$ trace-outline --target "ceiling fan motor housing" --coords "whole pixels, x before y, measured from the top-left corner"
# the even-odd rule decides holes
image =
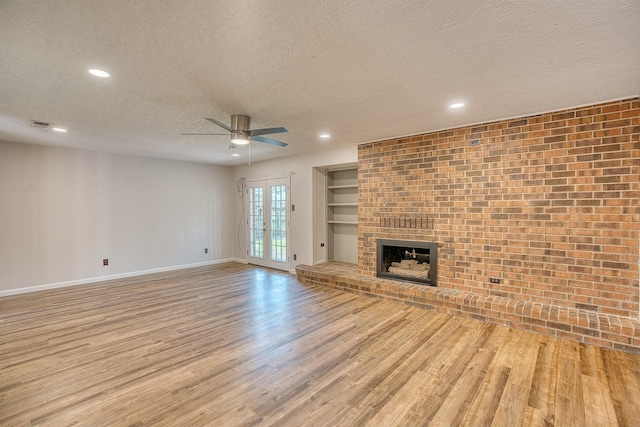
[[[250,127],[250,117],[245,115],[232,115],[231,118],[231,128],[234,130],[244,131],[248,131]]]

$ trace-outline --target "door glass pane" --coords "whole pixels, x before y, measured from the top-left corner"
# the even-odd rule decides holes
[[[263,187],[249,187],[249,256],[256,258],[264,258],[264,206]]]
[[[271,245],[270,256],[270,260],[280,262],[287,262],[286,240],[287,220],[287,214],[286,185],[272,185],[270,188],[271,197],[270,210],[270,228],[271,232],[270,241]]]

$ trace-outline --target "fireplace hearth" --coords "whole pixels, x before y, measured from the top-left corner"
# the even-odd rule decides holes
[[[377,277],[406,281],[422,284],[436,286],[437,272],[437,244],[433,242],[419,242],[409,241],[377,239],[377,258],[376,263]]]

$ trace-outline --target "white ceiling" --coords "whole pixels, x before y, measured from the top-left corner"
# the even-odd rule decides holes
[[[229,124],[231,114],[251,115],[253,128],[285,126],[290,132],[271,136],[290,145],[284,149],[254,142],[250,146],[253,161],[510,117],[531,114],[626,97],[640,95],[640,0],[486,0],[482,1],[390,0],[215,0],[0,0],[0,139],[231,165],[248,162],[249,147],[238,148],[241,158],[230,158],[228,136],[181,136],[186,132],[220,132],[219,128],[203,119],[207,116]],[[29,128],[29,119],[44,121],[69,129],[66,135]],[[86,72],[93,66],[113,73],[109,80],[97,79]],[[447,108],[455,100],[467,105],[458,111]],[[333,138],[324,142],[317,135],[329,131]]]

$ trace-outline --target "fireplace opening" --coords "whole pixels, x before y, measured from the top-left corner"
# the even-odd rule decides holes
[[[433,242],[420,242],[377,239],[377,277],[407,281],[434,286],[436,286],[437,270],[437,244]]]

